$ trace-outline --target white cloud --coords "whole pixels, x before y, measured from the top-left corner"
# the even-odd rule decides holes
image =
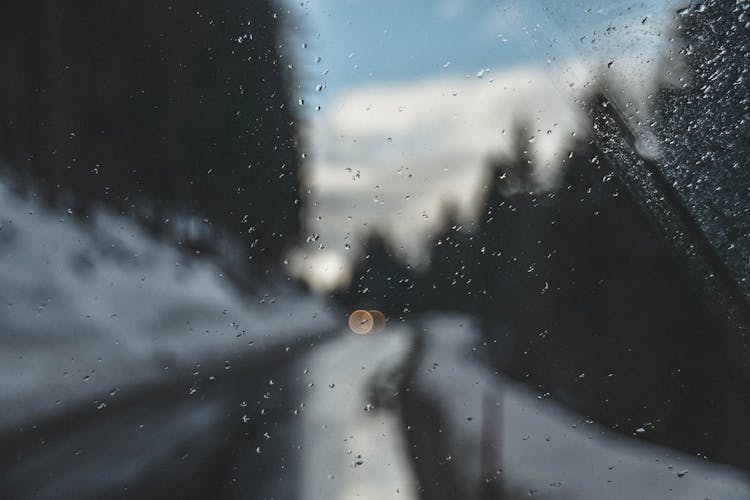
[[[436,5],[438,17],[447,20],[454,19],[461,16],[464,12],[466,8],[466,0],[440,0]]]
[[[514,37],[525,36],[533,64],[528,66],[485,70],[480,78],[442,75],[404,82],[380,82],[333,96],[328,106],[312,116],[307,132],[313,152],[304,172],[311,192],[306,206],[308,231],[321,236],[299,250],[307,268],[330,267],[335,258],[337,267],[347,269],[347,261],[358,254],[361,236],[375,228],[388,232],[413,263],[421,262],[428,235],[438,227],[442,207],[448,202],[455,204],[463,218],[474,216],[489,157],[507,152],[517,120],[527,121],[534,139],[529,145],[536,160],[537,174],[549,185],[555,182],[559,155],[566,155],[572,133],[583,129],[581,115],[573,102],[605,77],[619,87],[608,91],[624,113],[633,115],[635,128],[645,141],[650,136],[637,122],[648,123],[648,98],[660,80],[669,39],[672,0],[663,6],[646,5],[633,11],[626,8],[607,13],[580,5],[580,12],[565,11],[563,6],[543,6],[516,1],[504,2],[494,16],[488,16],[484,29]],[[560,19],[560,12],[566,12],[570,19]]]
[[[540,174],[550,182],[554,177],[552,165],[573,132],[581,127],[575,111],[566,98],[558,93],[542,70],[531,68],[518,68],[510,70],[486,72],[483,78],[439,77],[405,83],[385,83],[357,89],[342,96],[322,115],[313,122],[310,134],[315,153],[307,165],[306,177],[312,194],[307,206],[309,231],[320,235],[319,239],[306,245],[297,257],[304,260],[301,273],[315,279],[325,267],[328,282],[331,267],[346,268],[341,262],[358,251],[361,235],[375,228],[387,231],[413,262],[419,262],[428,233],[436,229],[441,209],[446,202],[455,203],[464,217],[472,216],[490,157],[508,151],[516,121],[527,120],[534,138],[528,145],[536,157]]]

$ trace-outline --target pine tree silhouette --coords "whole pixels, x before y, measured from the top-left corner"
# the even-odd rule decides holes
[[[386,237],[376,230],[368,235],[363,245],[362,257],[359,261],[359,265],[352,272],[353,278],[349,289],[338,293],[335,298],[352,308],[372,308],[381,310],[385,314],[398,317],[410,311],[414,287],[414,277],[409,267],[391,246]]]
[[[290,73],[279,49],[282,21],[268,1],[221,0],[209,3],[191,0],[171,4],[139,0],[116,3],[87,0],[60,3],[46,0],[6,1],[0,21],[0,63],[6,76],[0,83],[0,158],[29,188],[42,193],[51,202],[73,207],[76,213],[87,214],[94,205],[103,204],[141,219],[157,232],[176,232],[177,218],[189,215],[208,224],[199,224],[205,244],[224,232],[245,242],[245,253],[258,260],[275,261],[286,239],[297,234],[300,222],[296,140],[289,96]],[[174,236],[189,243],[192,234],[183,232]]]

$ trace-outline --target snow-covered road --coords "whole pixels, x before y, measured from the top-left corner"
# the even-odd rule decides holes
[[[155,495],[235,498],[380,499],[526,497],[592,499],[750,499],[750,486],[743,472],[615,434],[487,368],[476,326],[471,317],[432,311],[403,323],[393,320],[382,333],[360,336],[346,330],[346,314],[326,299],[302,291],[277,278],[255,284],[256,293],[238,291],[208,259],[191,257],[149,236],[130,220],[103,213],[83,224],[66,212],[54,212],[0,187],[0,468],[0,495],[4,498],[92,498]]]
[[[308,367],[309,383],[302,433],[304,472],[301,478],[305,498],[349,499],[412,498],[465,498],[523,497],[626,500],[746,499],[750,497],[750,484],[745,473],[695,457],[614,433],[548,399],[540,397],[524,385],[489,371],[481,361],[481,342],[470,316],[438,313],[427,314],[412,327],[392,322],[382,334],[363,337],[350,334],[308,354],[298,367]],[[407,381],[400,380],[398,372],[409,359],[416,365]],[[423,336],[417,356],[412,353],[418,334]]]

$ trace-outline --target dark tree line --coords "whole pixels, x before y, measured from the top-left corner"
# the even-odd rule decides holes
[[[68,208],[82,224],[104,208],[132,217],[159,237],[180,243],[188,252],[217,253],[226,265],[235,257],[242,265],[223,270],[244,286],[279,260],[281,251],[299,232],[298,148],[290,95],[290,67],[281,48],[283,15],[271,0],[73,0],[5,0],[0,9],[0,147],[3,182],[29,196],[39,197],[53,210],[66,214]],[[2,498],[37,496],[167,498],[297,497],[300,481],[285,447],[264,444],[262,455],[254,450],[268,428],[294,427],[289,408],[302,397],[289,390],[264,405],[264,416],[249,423],[239,419],[235,409],[241,399],[265,401],[268,376],[286,388],[295,386],[288,374],[292,358],[276,359],[272,348],[269,359],[233,363],[240,377],[225,377],[197,400],[184,389],[197,381],[198,371],[180,369],[180,362],[155,352],[121,353],[137,367],[154,363],[173,368],[170,377],[148,376],[126,381],[127,375],[109,371],[126,388],[104,413],[91,418],[91,403],[72,397],[61,412],[43,411],[20,425],[4,429],[0,449]],[[73,332],[75,308],[54,324],[35,323],[46,343],[28,342],[3,326],[2,342],[16,346],[19,360],[36,349],[52,356],[91,356],[90,337],[109,333],[105,324]],[[60,392],[54,375],[45,382],[34,379],[38,367],[30,360],[7,385],[32,383],[37,398],[53,397]],[[166,322],[191,306],[181,298],[142,302]],[[205,408],[215,408],[222,416],[208,433],[202,426],[182,425],[181,421],[204,421]],[[208,345],[196,358],[195,369],[204,373],[216,354]],[[136,419],[150,429],[153,443],[140,442],[134,433]],[[87,451],[78,460],[66,451],[70,446]],[[36,232],[34,216],[17,222]],[[73,345],[56,339],[71,335]],[[49,483],[61,492],[44,492]],[[208,313],[199,312],[203,320],[213,321]],[[68,293],[61,283],[51,288]],[[129,329],[141,323],[125,320]],[[112,358],[122,351],[112,345]],[[45,456],[67,457],[48,461]]]
[[[83,216],[101,204],[137,218],[156,232],[178,240],[192,249],[215,250],[220,234],[243,242],[245,256],[264,263],[277,260],[281,248],[299,229],[298,162],[293,114],[290,108],[290,70],[281,48],[282,18],[267,0],[244,0],[153,2],[139,0],[126,2],[26,0],[4,2],[0,30],[0,160],[22,188]],[[187,215],[199,223],[176,227]]]
[[[536,181],[528,151],[531,132],[519,123],[511,155],[491,161],[478,221],[462,226],[448,206],[444,226],[434,238],[427,269],[415,271],[405,265],[383,237],[375,235],[365,244],[365,258],[355,272],[351,288],[339,297],[350,305],[368,304],[388,311],[394,319],[445,308],[475,314],[482,324],[488,362],[516,378],[530,381],[557,399],[619,431],[750,468],[750,435],[745,421],[750,409],[747,374],[748,356],[739,347],[748,339],[735,336],[704,295],[717,293],[709,286],[699,289],[679,253],[683,251],[653,211],[661,193],[640,194],[612,161],[612,152],[595,131],[570,143],[570,155],[559,164],[563,176],[557,189],[545,190]],[[748,86],[741,84],[748,55],[748,23],[743,23],[741,6],[710,2],[699,9],[693,7],[678,17],[691,81],[675,89],[662,89],[655,98],[657,137],[665,146],[664,170],[669,181],[689,187],[678,194],[711,240],[735,251],[728,261],[729,276],[741,284],[749,257],[743,246],[748,234],[747,150]],[[592,93],[583,105],[593,113],[615,108],[605,93]],[[703,206],[718,212],[710,217],[697,210]]]
[[[571,146],[572,156],[563,162],[563,180],[557,191],[523,191],[516,186],[535,185],[530,165],[523,160],[526,145],[518,141],[515,156],[494,161],[479,221],[464,228],[449,209],[444,229],[435,236],[427,269],[412,271],[382,235],[374,235],[365,243],[365,257],[355,273],[351,289],[338,297],[352,306],[368,305],[386,310],[394,320],[433,310],[456,310],[475,314],[482,325],[488,362],[512,376],[535,383],[544,392],[628,435],[644,428],[643,438],[746,465],[746,445],[726,446],[726,432],[746,433],[735,416],[748,405],[725,362],[727,351],[713,336],[717,327],[686,280],[668,244],[664,242],[643,208],[629,196],[596,144],[581,138]]]

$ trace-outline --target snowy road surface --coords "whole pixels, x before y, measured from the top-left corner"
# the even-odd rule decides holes
[[[750,499],[748,476],[736,470],[614,433],[487,369],[472,317],[434,312],[401,323],[394,319],[381,333],[359,337],[346,330],[346,314],[324,299],[298,290],[281,279],[256,284],[257,293],[239,293],[209,260],[190,257],[152,238],[126,219],[104,214],[84,224],[64,213],[54,213],[3,189],[0,195],[0,399],[4,405],[0,417],[0,492],[4,498],[60,498],[62,491],[76,498],[157,496],[244,498],[377,499],[522,497],[593,499]]]

